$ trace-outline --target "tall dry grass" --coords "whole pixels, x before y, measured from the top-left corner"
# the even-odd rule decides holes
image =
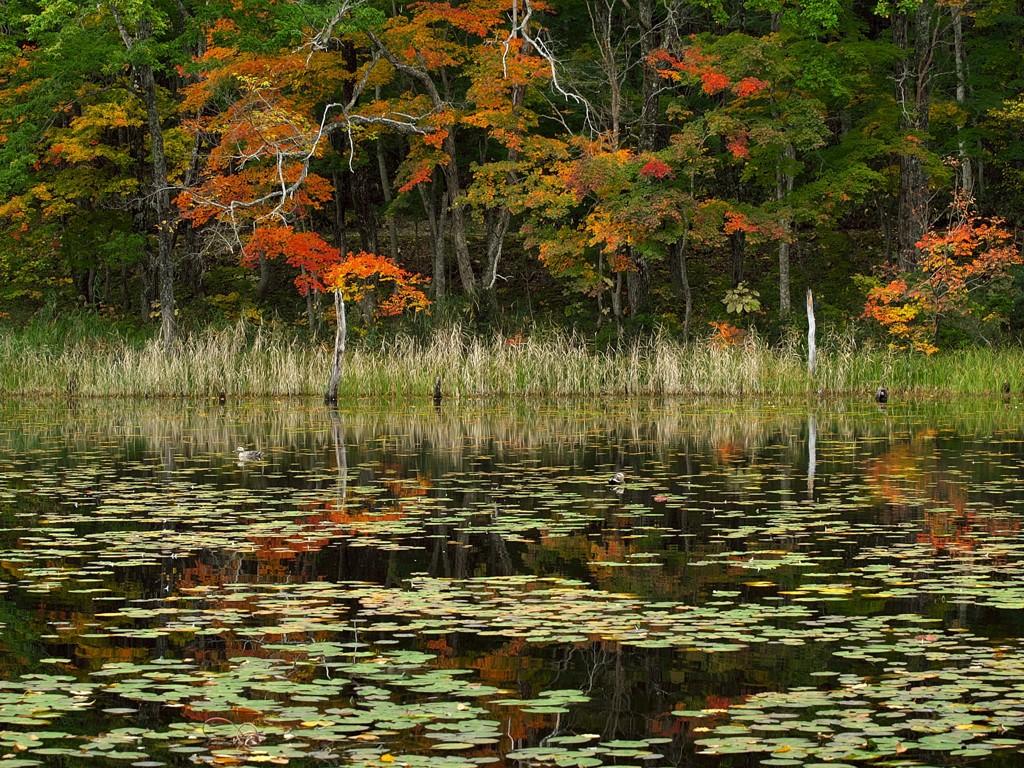
[[[579,334],[550,332],[514,340],[473,336],[457,325],[437,331],[424,342],[400,336],[372,349],[352,345],[345,359],[339,397],[401,400],[428,396],[438,375],[448,398],[499,395],[597,395],[792,396],[809,394],[867,394],[882,384],[902,395],[996,394],[1007,381],[1016,392],[1024,386],[1024,352],[1018,348],[953,351],[931,357],[879,348],[866,348],[840,336],[824,340],[819,349],[817,371],[813,380],[807,375],[804,346],[798,338],[773,346],[751,336],[744,346],[721,348],[702,343],[686,345],[660,334],[612,350],[598,351]],[[128,397],[216,397],[221,391],[232,397],[321,396],[328,378],[330,351],[326,344],[311,344],[259,326],[240,325],[181,338],[173,355],[165,355],[158,340],[138,343],[104,337],[51,340],[10,331],[0,331],[0,387],[7,396],[63,396],[71,388],[77,396]]]

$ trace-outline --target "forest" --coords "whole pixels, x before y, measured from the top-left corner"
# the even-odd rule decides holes
[[[736,343],[752,330],[769,339],[803,331],[805,294],[811,288],[819,323],[864,339],[928,353],[948,347],[1013,341],[1024,328],[1024,277],[1019,250],[1024,209],[1024,13],[1018,0],[462,0],[402,4],[373,0],[11,0],[0,5],[0,308],[7,323],[77,311],[152,332],[170,350],[180,334],[239,319],[279,322],[321,338],[333,334],[333,292],[354,301],[356,326],[403,313],[407,329],[452,322],[513,339],[538,327],[558,327],[605,345],[658,331],[680,339]]]

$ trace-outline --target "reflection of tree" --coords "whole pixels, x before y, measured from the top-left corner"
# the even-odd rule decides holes
[[[817,422],[815,414],[812,413],[808,415],[808,448],[807,483],[807,501],[814,501],[814,485],[817,462]]]
[[[902,441],[894,444],[881,454],[868,460],[865,465],[865,479],[870,489],[886,503],[886,515],[893,523],[913,518],[923,504],[930,500],[937,500],[942,488],[947,494],[957,492],[936,470],[939,454],[935,440],[936,432],[933,428],[926,428],[915,433],[909,441]]]
[[[989,515],[980,516],[972,504],[966,478],[960,475],[952,475],[944,458],[940,432],[933,428],[918,429],[908,440],[894,445],[865,463],[865,481],[874,493],[885,502],[884,523],[918,522],[922,524],[916,536],[917,543],[926,544],[934,552],[958,557],[968,556],[980,547],[982,542],[1019,531],[1019,523],[1015,518]],[[955,439],[950,450],[957,447]]]
[[[731,445],[748,454],[758,446],[776,443],[779,435],[801,434],[807,416],[798,406],[765,408],[754,400],[715,410],[714,404],[684,409],[671,401],[635,401],[596,409],[591,402],[573,402],[463,408],[440,419],[424,418],[432,409],[358,408],[346,413],[343,431],[349,445],[361,446],[386,434],[394,452],[420,454],[424,444],[431,447],[430,453],[446,457],[452,469],[465,470],[464,457],[486,452],[498,463],[525,450],[546,450],[553,464],[581,464],[576,458],[601,435],[615,436],[621,454],[661,456],[689,441],[693,448]],[[175,460],[215,457],[233,463],[233,450],[240,443],[258,443],[270,452],[275,464],[290,462],[301,468],[316,468],[322,451],[335,451],[337,422],[325,429],[323,410],[305,408],[303,403],[257,407],[250,404],[210,411],[206,405],[177,401],[134,403],[88,402],[56,419],[47,404],[5,402],[0,405],[0,422],[34,425],[31,430],[8,430],[0,433],[0,450],[21,454],[56,444],[65,445],[70,460],[93,450],[100,439],[117,449],[124,461],[159,455],[166,444],[171,446]],[[990,433],[1011,421],[1012,415],[957,402],[918,405],[900,418],[866,419],[864,410],[841,404],[817,414],[819,435],[846,442],[865,437],[894,437],[916,422],[934,422],[939,416],[949,429],[965,434]]]

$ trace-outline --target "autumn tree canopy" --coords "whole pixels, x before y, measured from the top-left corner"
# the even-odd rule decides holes
[[[825,321],[923,350],[1024,330],[1024,303],[1016,256],[1024,214],[1023,61],[1016,51],[1022,17],[995,3],[681,2],[674,0],[434,0],[396,5],[370,0],[237,0],[227,1],[21,0],[0,9],[0,301],[22,312],[71,301],[121,319],[157,320],[170,350],[177,325],[245,314],[305,323],[316,334],[332,319],[329,303],[342,254],[363,253],[425,278],[438,317],[517,328],[538,322],[567,325],[607,341],[659,327],[681,336],[707,339],[709,323],[752,326],[776,335],[801,321],[790,300],[812,286]],[[723,300],[741,286],[760,295],[759,310],[730,316]]]

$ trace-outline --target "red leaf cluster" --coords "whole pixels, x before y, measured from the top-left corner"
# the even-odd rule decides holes
[[[640,176],[649,179],[659,179],[672,178],[674,175],[671,167],[663,161],[657,158],[653,158],[645,163],[639,172]]]
[[[325,290],[324,276],[327,270],[340,261],[340,250],[325,242],[316,232],[296,232],[291,226],[259,226],[243,247],[242,264],[251,267],[258,263],[259,258],[274,259],[283,257],[291,265],[300,269],[300,273],[294,280],[301,295],[305,295],[311,290],[321,292]]]

